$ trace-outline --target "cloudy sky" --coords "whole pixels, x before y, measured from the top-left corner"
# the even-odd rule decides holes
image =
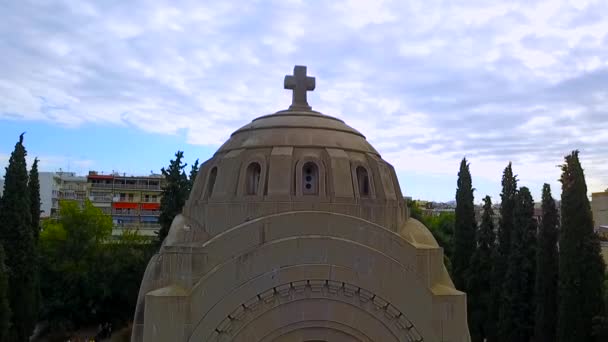
[[[26,145],[31,157],[39,156],[44,170],[69,170],[84,173],[90,169],[142,174],[160,170],[178,149],[185,151],[187,161],[208,159],[230,133],[256,117],[288,107],[291,93],[282,89],[283,76],[293,70],[293,64],[308,65],[309,74],[317,77],[317,90],[308,96],[313,108],[342,119],[365,134],[386,160],[396,167],[403,192],[416,198],[450,201],[454,196],[459,161],[464,155],[470,160],[477,200],[487,193],[498,199],[502,169],[511,160],[522,184],[530,187],[537,200],[543,182],[550,182],[559,196],[559,165],[569,151],[579,148],[590,192],[608,188],[608,1],[487,1],[483,0],[311,1],[4,1],[0,7],[0,164],[4,165],[20,133],[27,130]]]

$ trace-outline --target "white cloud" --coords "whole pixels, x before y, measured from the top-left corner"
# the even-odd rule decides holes
[[[0,54],[5,62],[0,65],[0,119],[47,121],[74,127],[85,123],[108,123],[160,134],[186,133],[188,143],[219,146],[233,131],[255,117],[288,107],[290,95],[282,89],[282,78],[296,64],[308,64],[310,74],[317,76],[317,89],[308,100],[314,108],[339,117],[363,133],[397,169],[453,175],[460,158],[467,154],[477,175],[496,181],[509,159],[517,163],[520,179],[532,182],[556,178],[554,167],[571,149],[581,149],[591,190],[604,189],[608,183],[606,136],[608,129],[608,114],[605,78],[608,68],[608,3],[604,1],[515,1],[505,3],[471,0],[455,3],[443,0],[421,1],[367,1],[309,2],[301,1],[203,2],[189,0],[166,2],[8,2],[0,14]]]

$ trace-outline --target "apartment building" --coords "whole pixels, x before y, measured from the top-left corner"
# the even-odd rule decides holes
[[[161,175],[141,176],[128,176],[115,173],[108,175],[99,174],[95,171],[90,171],[87,177],[88,190],[89,198],[93,205],[99,208],[105,213],[112,216],[114,227],[113,234],[118,234],[124,229],[138,229],[142,235],[152,236],[160,227],[158,223],[160,212],[161,183],[163,179]]]

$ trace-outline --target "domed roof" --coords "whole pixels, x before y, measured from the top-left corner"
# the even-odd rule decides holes
[[[255,119],[249,124],[235,131],[227,142],[220,147],[216,154],[222,154],[233,150],[272,147],[292,147],[337,148],[348,151],[376,154],[379,158],[379,153],[366,141],[365,136],[358,131],[347,125],[341,120],[312,110],[307,101],[307,91],[315,90],[315,78],[306,76],[306,66],[295,66],[293,76],[286,76],[284,82],[284,88],[293,90],[292,104],[289,109]]]
[[[378,152],[368,143],[363,134],[346,124],[341,120],[315,111],[292,108],[269,115],[261,116],[233,133],[228,141],[219,148],[218,153],[223,153],[237,149],[242,149],[285,146],[292,147],[312,147],[339,148],[345,150],[374,154],[379,156]]]
[[[295,66],[294,75],[285,77],[285,88],[294,90],[292,104],[288,109],[260,117],[235,131],[210,159],[203,163],[184,213],[192,217],[207,232],[214,235],[253,219],[285,212],[296,211],[318,210],[362,218],[396,232],[408,215],[394,168],[382,158],[361,133],[339,119],[312,110],[306,99],[306,92],[315,88],[314,78],[306,76],[306,67]]]

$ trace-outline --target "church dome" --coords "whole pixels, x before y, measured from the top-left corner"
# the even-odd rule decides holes
[[[266,115],[258,118],[234,132],[231,137],[217,152],[221,153],[243,148],[260,148],[272,146],[309,147],[324,148],[335,148],[364,153],[371,153],[379,157],[379,153],[368,143],[363,134],[346,124],[341,120],[312,110],[288,109],[270,115]]]
[[[394,168],[382,158],[361,133],[337,118],[312,110],[306,99],[306,92],[315,88],[314,78],[306,76],[305,67],[295,67],[294,76],[286,76],[284,88],[293,89],[293,102],[288,109],[260,117],[235,131],[210,159],[202,165],[190,198],[183,213],[193,219],[193,224],[212,236],[253,219],[282,212],[315,210],[355,216],[378,224],[396,232],[408,216]]]
[[[306,67],[295,67],[294,76],[286,76],[285,87],[293,90],[293,101],[289,109],[258,118],[234,132],[227,142],[202,165],[182,213],[174,218],[159,253],[152,257],[144,274],[134,320],[132,341],[387,341],[431,342],[448,341],[470,342],[466,318],[466,296],[455,289],[443,262],[443,251],[423,224],[409,217],[394,169],[366,140],[363,135],[340,120],[312,110],[306,100],[306,91],[315,89],[314,78],[306,76]]]

